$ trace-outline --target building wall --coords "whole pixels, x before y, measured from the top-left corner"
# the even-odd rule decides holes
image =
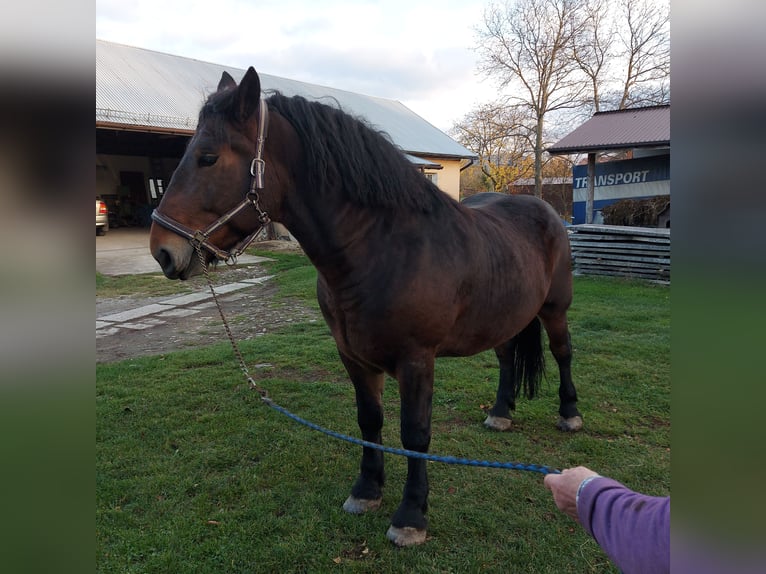
[[[120,171],[139,172],[146,175],[149,171],[149,159],[145,157],[131,156],[124,156],[96,154],[96,196],[120,195]]]
[[[435,182],[438,187],[457,201],[459,201],[460,193],[460,168],[463,163],[461,160],[451,160],[434,157],[427,157],[426,159],[434,163],[438,163],[444,167],[440,170],[432,170],[426,169],[424,174],[433,174],[435,178]]]

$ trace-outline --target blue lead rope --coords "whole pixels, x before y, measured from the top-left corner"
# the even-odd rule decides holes
[[[560,474],[561,471],[547,466],[514,462],[505,462],[485,461],[447,456],[442,456],[399,448],[390,447],[360,439],[329,430],[296,415],[276,404],[269,397],[261,396],[263,402],[273,409],[302,425],[337,439],[392,454],[442,463],[482,467],[528,471],[541,473],[545,475],[550,474]]]
[[[545,475],[550,474],[560,474],[560,471],[546,466],[513,462],[501,462],[483,461],[447,456],[442,456],[409,450],[389,447],[356,438],[323,428],[296,415],[274,403],[268,396],[267,392],[259,387],[250,375],[242,355],[231,331],[211,280],[200,242],[192,242],[207,280],[209,289],[220,314],[224,327],[242,371],[249,384],[250,388],[257,391],[261,396],[262,401],[270,407],[297,422],[312,429],[337,439],[392,454],[442,463],[537,472]]]

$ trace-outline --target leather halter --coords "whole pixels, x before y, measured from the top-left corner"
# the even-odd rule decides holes
[[[151,215],[153,221],[187,239],[191,242],[192,246],[202,248],[210,252],[219,260],[236,262],[236,258],[243,253],[261,231],[271,220],[268,214],[260,208],[258,190],[264,189],[265,163],[262,158],[264,146],[268,130],[268,107],[265,100],[261,97],[259,105],[259,122],[255,156],[251,161],[250,172],[252,177],[249,190],[242,201],[203,230],[194,230],[155,209]],[[253,206],[258,213],[258,218],[261,225],[229,251],[223,250],[210,243],[209,236],[249,206]]]

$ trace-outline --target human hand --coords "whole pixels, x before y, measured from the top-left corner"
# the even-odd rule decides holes
[[[599,476],[597,473],[583,466],[573,467],[575,468],[564,469],[561,474],[547,474],[544,478],[544,487],[552,491],[554,501],[559,510],[579,522],[577,511],[576,500],[578,490],[582,482],[590,477]]]

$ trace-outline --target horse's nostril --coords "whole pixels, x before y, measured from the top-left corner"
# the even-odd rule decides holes
[[[162,269],[166,275],[172,274],[173,270],[173,259],[170,253],[166,249],[162,248],[157,251],[155,258],[158,262]]]

